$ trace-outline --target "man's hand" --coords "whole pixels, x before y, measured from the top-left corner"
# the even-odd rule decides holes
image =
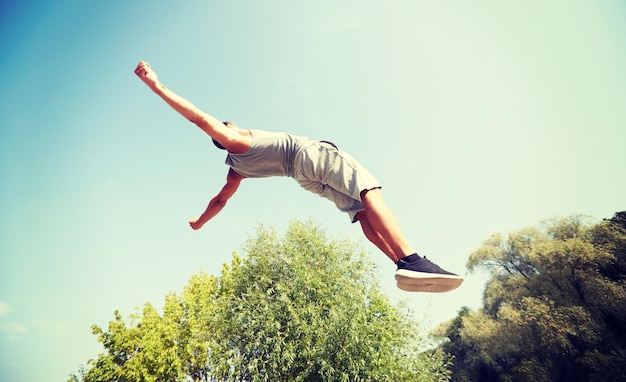
[[[154,89],[158,83],[158,79],[157,74],[153,71],[148,63],[143,61],[140,61],[135,70],[135,74],[147,85],[152,89]]]
[[[201,222],[200,219],[200,217],[198,217],[191,219],[189,222],[190,227],[195,230],[199,230],[204,224],[206,222]]]

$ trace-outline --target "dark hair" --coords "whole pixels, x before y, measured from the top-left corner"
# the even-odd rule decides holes
[[[218,140],[212,139],[213,143],[217,148],[222,150],[226,150],[226,148],[217,141]]]

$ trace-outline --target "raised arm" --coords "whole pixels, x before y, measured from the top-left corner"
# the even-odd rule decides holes
[[[230,167],[227,177],[226,183],[221,190],[209,203],[205,211],[200,216],[189,221],[190,226],[195,230],[199,229],[208,221],[220,212],[226,204],[228,200],[232,197],[237,190],[241,182],[245,177],[239,174]]]
[[[212,137],[228,148],[228,143],[239,138],[233,130],[225,126],[221,121],[197,108],[194,104],[165,87],[159,80],[157,75],[151,68],[147,62],[140,61],[135,70],[135,74],[155,93],[159,96],[176,111],[190,121],[195,124]]]

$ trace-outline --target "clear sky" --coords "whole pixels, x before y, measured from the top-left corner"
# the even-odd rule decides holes
[[[282,231],[294,219],[318,221],[332,238],[358,240],[375,261],[383,290],[395,301],[403,300],[431,327],[454,316],[463,305],[479,308],[485,275],[468,273],[465,284],[454,292],[438,295],[405,293],[395,288],[392,264],[361,236],[360,229],[329,202],[305,191],[290,179],[247,180],[222,213],[197,233],[188,228],[187,220],[199,214],[225,181],[224,153],[215,149],[205,134],[171,110],[132,73],[139,59],[149,61],[164,84],[222,120],[234,121],[241,127],[290,132],[333,141],[364,164],[383,184],[383,193],[413,246],[445,268],[464,274],[468,255],[494,232],[507,232],[535,225],[547,218],[583,213],[598,221],[626,208],[626,4],[622,1],[313,1],[57,1],[44,2],[8,0],[0,2],[0,381],[62,380],[101,350],[90,325],[106,326],[117,308],[126,318],[147,300],[160,307],[167,292],[179,292],[191,276],[203,270],[217,275],[260,222]]]

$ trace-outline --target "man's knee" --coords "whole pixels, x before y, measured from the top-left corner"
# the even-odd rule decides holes
[[[354,221],[352,222],[357,222],[357,221],[362,224],[366,219],[365,210],[361,210],[357,212],[354,217]]]

